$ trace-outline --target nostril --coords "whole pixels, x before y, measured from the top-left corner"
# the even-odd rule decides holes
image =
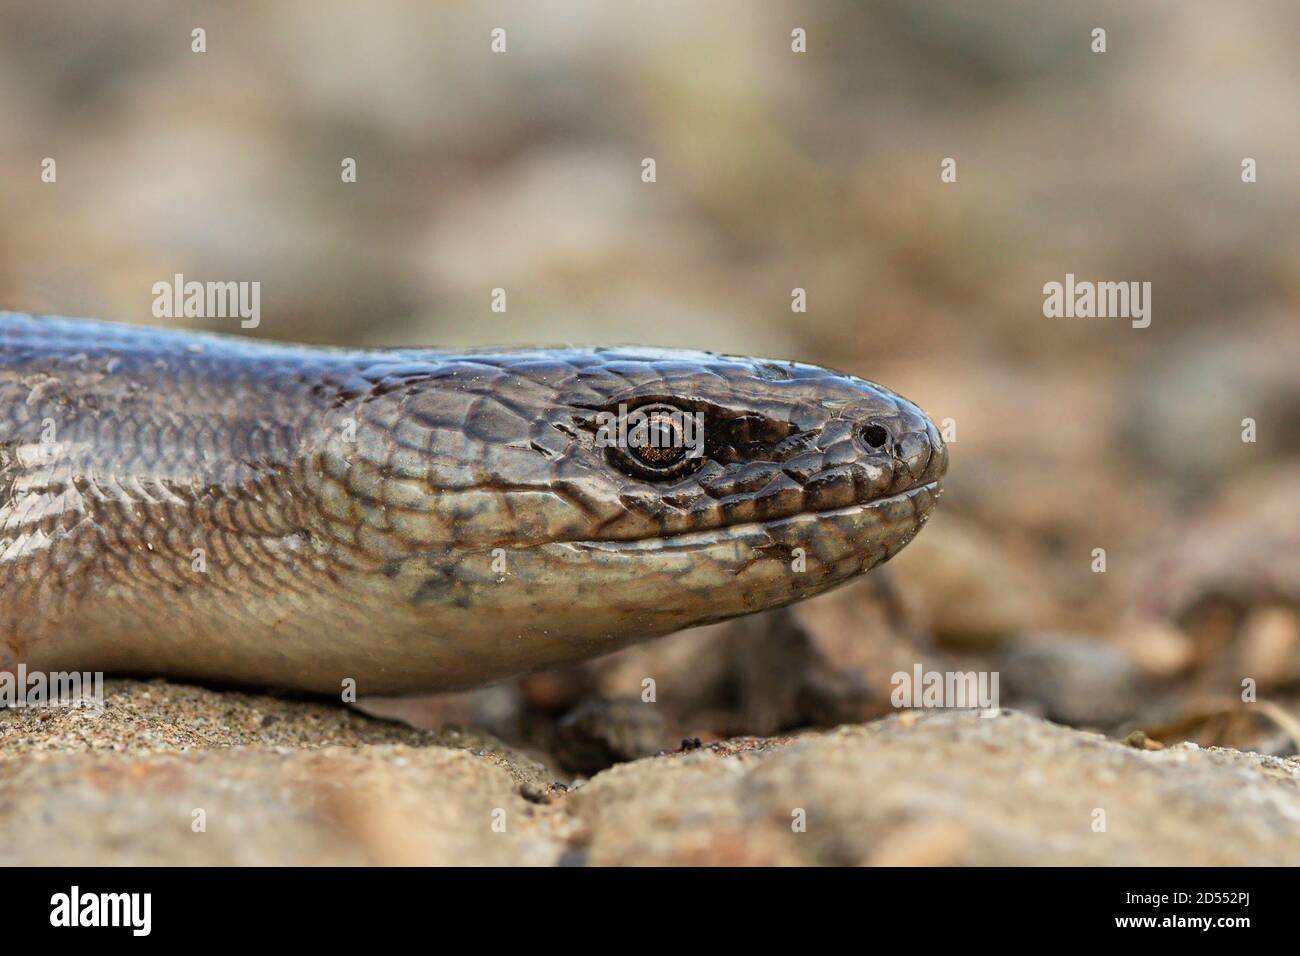
[[[876,423],[872,423],[863,427],[861,434],[863,441],[869,446],[873,448],[880,448],[886,445],[890,439],[890,435],[887,429],[881,425]]]

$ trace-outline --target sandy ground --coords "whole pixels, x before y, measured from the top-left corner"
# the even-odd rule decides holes
[[[1186,745],[1153,752],[1008,711],[908,713],[869,724],[790,736],[744,738],[636,760],[576,781],[480,732],[421,731],[375,720],[335,706],[155,682],[113,681],[103,709],[0,712],[0,864],[733,864],[1300,864],[1300,761]]]

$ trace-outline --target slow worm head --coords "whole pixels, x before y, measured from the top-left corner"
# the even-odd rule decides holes
[[[365,694],[460,688],[612,650],[675,630],[785,604],[823,592],[890,558],[920,530],[936,501],[948,456],[936,428],[915,405],[876,384],[817,366],[744,357],[639,348],[452,352],[326,350],[0,312],[0,668],[134,672],[335,693],[348,678]]]

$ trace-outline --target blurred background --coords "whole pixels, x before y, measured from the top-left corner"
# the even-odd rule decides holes
[[[877,380],[909,396],[953,431],[951,479],[934,522],[895,562],[847,588],[791,610],[676,636],[597,662],[454,698],[374,705],[418,723],[472,722],[555,751],[575,771],[697,736],[773,733],[888,714],[891,673],[913,667],[998,669],[1003,702],[1150,746],[1182,738],[1294,754],[1300,693],[1300,74],[1300,7],[1287,1],[1046,4],[1031,1],[563,3],[4,4],[0,60],[0,308],[153,324],[151,285],[172,278],[261,282],[261,337],[369,345],[644,344],[694,347],[823,363]],[[1066,277],[1152,283],[1152,323],[1043,317],[1043,286]],[[635,697],[650,674],[664,706],[627,715],[590,701]],[[238,320],[188,320],[203,329],[239,333]],[[507,290],[508,311],[491,311],[492,289]],[[957,182],[941,182],[941,161],[955,158]],[[791,311],[793,288],[806,289],[807,312]],[[1094,27],[1106,29],[1106,53],[1092,52]],[[1242,182],[1243,159],[1256,161],[1258,182]],[[806,53],[791,51],[794,29],[806,30]],[[505,30],[505,53],[491,51],[492,29]],[[41,181],[44,159],[55,159],[56,181]],[[1258,440],[1242,442],[1245,418],[1255,420]],[[643,159],[655,159],[655,182],[642,181]]]

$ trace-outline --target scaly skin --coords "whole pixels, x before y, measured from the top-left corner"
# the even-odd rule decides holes
[[[532,350],[471,353],[327,350],[0,312],[0,670],[102,670],[337,693],[347,677],[365,694],[460,688],[610,651],[652,636],[793,602],[822,592],[890,558],[916,534],[932,509],[948,457],[935,427],[915,405],[870,382],[809,365],[658,349]],[[704,413],[705,452],[680,475],[647,477],[625,451],[596,447],[597,413],[651,401]]]

